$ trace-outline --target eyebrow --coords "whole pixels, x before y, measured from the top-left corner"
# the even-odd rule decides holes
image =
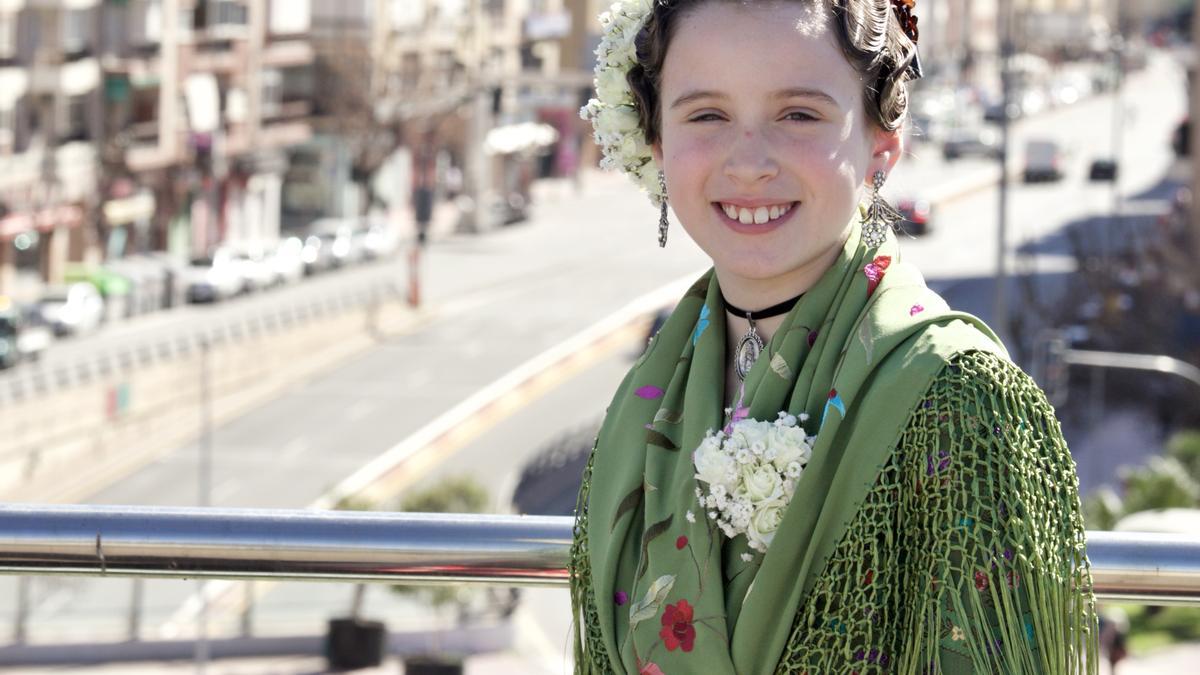
[[[810,98],[819,100],[840,108],[838,101],[828,94],[818,89],[802,87],[792,87],[771,92],[771,97],[778,100],[794,98]],[[670,108],[674,109],[695,101],[709,98],[721,100],[728,100],[729,96],[721,92],[709,90],[693,90],[682,95],[671,104]]]

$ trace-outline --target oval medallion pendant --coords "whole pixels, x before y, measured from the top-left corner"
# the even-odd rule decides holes
[[[756,360],[764,349],[764,342],[752,327],[741,339],[735,354],[735,369],[740,380],[744,380]]]

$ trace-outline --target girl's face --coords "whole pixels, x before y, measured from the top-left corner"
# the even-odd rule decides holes
[[[685,230],[712,259],[729,301],[758,309],[758,300],[778,301],[810,287],[837,258],[859,204],[859,192],[876,170],[890,171],[900,153],[899,135],[868,124],[863,108],[861,78],[842,54],[824,11],[798,2],[708,3],[680,19],[667,53],[661,79],[661,141],[653,148],[656,161],[665,172],[669,202]]]

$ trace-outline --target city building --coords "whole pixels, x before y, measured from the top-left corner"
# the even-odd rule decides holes
[[[8,0],[0,4],[0,294],[36,293],[37,282],[60,283],[69,262],[90,266],[137,251],[168,250],[180,259],[205,254],[223,243],[255,249],[278,239],[280,205],[287,148],[310,139],[312,49],[307,40],[309,8],[308,0],[129,0],[120,3],[79,0]]]
[[[0,294],[21,295],[36,287],[38,281],[62,278],[65,260],[97,258],[96,235],[88,227],[97,209],[96,139],[100,136],[101,72],[97,52],[96,14],[99,0],[64,2],[10,0],[0,4]]]

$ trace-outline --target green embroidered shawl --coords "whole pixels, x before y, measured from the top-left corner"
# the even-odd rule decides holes
[[[795,495],[767,555],[752,554],[743,537],[728,541],[711,526],[696,499],[691,453],[707,430],[728,422],[721,408],[725,358],[724,315],[715,276],[710,272],[695,284],[619,388],[597,440],[581,500],[572,578],[573,604],[585,625],[577,640],[576,667],[579,672],[670,673],[768,673],[785,666],[779,659],[794,652],[793,618],[807,603],[815,584],[886,466],[893,463],[900,432],[944,365],[958,353],[977,352],[1008,358],[991,331],[971,316],[950,311],[913,268],[899,262],[893,239],[874,251],[862,244],[856,223],[836,263],[789,314],[746,379],[744,403],[751,418],[770,420],[781,410],[810,415],[805,428],[817,434],[813,458],[798,483]],[[987,647],[987,653],[1012,651],[1014,642]]]

